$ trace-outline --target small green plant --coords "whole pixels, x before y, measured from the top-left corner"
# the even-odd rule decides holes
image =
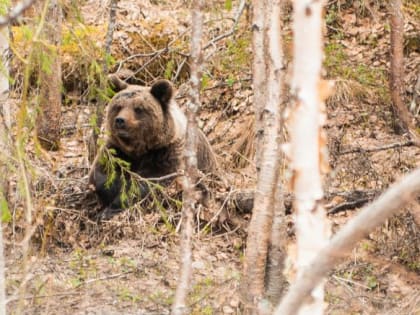
[[[12,218],[9,208],[7,200],[4,197],[4,196],[2,192],[0,192],[0,204],[1,218],[1,222],[5,223],[10,222]]]
[[[205,73],[204,72],[201,78],[201,91],[205,90],[209,85],[210,79],[210,78],[209,74]]]
[[[121,190],[120,195],[121,201],[124,207],[128,207],[141,197],[141,193],[140,188],[146,186],[152,206],[160,211],[161,217],[169,231],[173,231],[175,230],[174,226],[170,222],[166,207],[162,200],[164,200],[172,205],[178,210],[182,207],[182,202],[165,194],[165,187],[158,183],[154,182],[142,177],[130,169],[130,163],[120,158],[116,157],[116,151],[113,149],[109,149],[104,146],[100,149],[102,153],[100,157],[99,162],[104,168],[107,178],[105,185],[106,188],[110,188],[116,180],[119,180],[121,184]]]
[[[117,179],[118,174],[122,187],[120,194],[121,201],[124,206],[128,206],[130,202],[139,193],[139,189],[133,182],[129,180],[130,167],[130,163],[122,159],[117,157],[115,149],[109,149],[104,146],[101,150],[102,154],[100,155],[99,162],[104,168],[104,170],[107,175],[107,179],[105,183],[105,188],[109,189]]]
[[[128,301],[134,303],[140,302],[141,301],[141,297],[140,296],[133,293],[127,288],[123,287],[122,289],[121,287],[118,293],[118,298],[122,301]]]
[[[1,16],[5,16],[6,15],[11,4],[11,1],[9,0],[1,0],[0,3],[0,14]]]
[[[153,292],[150,296],[149,294],[149,299],[162,305],[168,306],[172,305],[174,297],[172,293],[164,292],[159,290],[155,292]]]
[[[119,264],[122,268],[123,272],[128,272],[132,270],[135,270],[137,266],[136,261],[128,257],[121,257],[118,261]]]
[[[172,78],[172,74],[175,69],[175,61],[172,59],[167,62],[166,67],[164,73],[164,78],[168,80],[170,80]]]
[[[78,287],[82,285],[87,279],[97,277],[97,268],[96,261],[87,255],[85,251],[81,249],[75,249],[72,255],[72,259],[69,263],[69,266],[72,271],[75,272],[75,276],[69,280],[70,284],[74,287]]]
[[[378,281],[376,277],[372,275],[370,275],[366,277],[366,284],[370,290],[372,290],[378,286]]]
[[[212,315],[214,314],[214,310],[213,307],[209,306],[211,305],[206,305],[208,306],[203,307],[201,311],[201,314],[204,315]]]

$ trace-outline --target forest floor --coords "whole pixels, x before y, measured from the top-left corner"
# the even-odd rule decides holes
[[[43,152],[39,158],[34,155],[34,204],[36,224],[31,236],[33,241],[27,258],[22,250],[22,203],[14,192],[13,222],[6,226],[6,268],[9,314],[169,314],[178,280],[180,259],[178,213],[133,209],[117,216],[108,222],[97,223],[89,214],[97,210],[96,201],[87,195],[88,153],[88,140],[94,101],[84,94],[74,80],[66,86],[69,91],[63,111],[63,135],[61,148],[56,152]],[[327,103],[328,120],[326,126],[332,171],[325,180],[326,207],[329,211],[346,202],[370,201],[410,170],[420,166],[420,149],[407,144],[408,136],[395,134],[388,87],[389,51],[389,22],[382,1],[360,4],[349,1],[337,6],[340,2],[329,4],[327,12],[325,77],[336,81],[336,92]],[[214,6],[206,8],[206,39],[210,44],[206,52],[200,125],[212,144],[226,173],[228,184],[224,191],[255,188],[255,172],[252,166],[253,136],[253,119],[251,77],[251,52],[250,11],[244,10],[235,33],[213,42],[212,38],[229,32],[234,22],[236,0],[231,11],[228,7],[229,1],[216,1]],[[420,314],[420,230],[409,210],[419,206],[413,204],[372,233],[353,250],[352,254],[329,274],[326,283],[326,314]],[[118,67],[140,69],[138,80],[148,83],[159,76],[171,79],[179,89],[177,100],[182,106],[185,102],[185,54],[188,50],[189,11],[181,1],[172,2],[119,0],[112,52]],[[193,278],[188,303],[190,314],[241,314],[239,290],[247,222],[251,214],[228,213],[209,229],[197,224],[193,245]],[[414,2],[405,3],[406,17],[406,72],[407,102],[411,102],[420,70],[420,8]],[[103,41],[107,15],[106,4],[98,0],[87,0],[80,11],[86,24],[90,25],[88,39]],[[358,208],[330,214],[328,218],[335,232],[357,213]],[[63,70],[68,81],[76,73],[82,61],[68,58]],[[290,18],[285,17],[284,44],[287,61],[291,58]],[[294,242],[292,214],[288,215],[290,244]],[[385,149],[390,144],[404,144]]]

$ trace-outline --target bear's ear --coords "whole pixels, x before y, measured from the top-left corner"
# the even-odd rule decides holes
[[[126,81],[121,80],[118,74],[109,74],[108,77],[109,82],[112,86],[116,93],[127,88],[128,87],[128,83],[124,82]]]
[[[158,81],[152,85],[151,89],[151,93],[160,103],[164,109],[166,109],[173,95],[173,89],[172,85],[169,81],[165,80],[160,80]]]

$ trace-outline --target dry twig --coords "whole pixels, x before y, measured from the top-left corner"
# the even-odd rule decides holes
[[[415,145],[414,141],[410,140],[405,142],[399,143],[388,144],[383,146],[370,148],[362,148],[360,147],[339,152],[339,155],[343,155],[355,153],[367,153],[380,151],[404,147],[409,146],[413,146]]]

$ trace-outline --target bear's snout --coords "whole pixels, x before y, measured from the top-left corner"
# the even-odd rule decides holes
[[[115,127],[118,129],[124,129],[126,127],[125,120],[124,118],[120,117],[116,117],[115,120]]]

